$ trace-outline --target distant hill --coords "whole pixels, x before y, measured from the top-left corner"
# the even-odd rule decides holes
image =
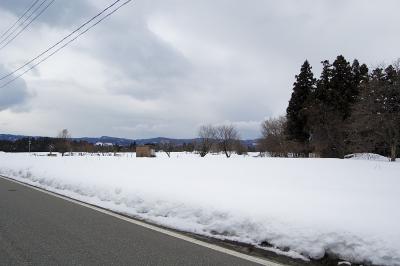
[[[0,140],[11,141],[15,141],[26,137],[27,136],[18,135],[4,134],[0,134]]]
[[[136,142],[137,145],[150,144],[156,144],[165,141],[171,142],[178,145],[180,144],[193,142],[197,139],[176,139],[160,137],[155,138],[143,139],[133,139],[119,138],[107,136],[103,136],[98,138],[94,137],[73,138],[75,139],[73,140],[81,140],[86,141],[90,143],[95,143],[99,142],[104,143],[111,143],[115,145],[126,146],[127,146]]]
[[[185,143],[191,143],[197,140],[196,138],[190,139],[178,139],[161,137],[144,139],[133,139],[119,138],[107,136],[102,136],[100,137],[90,137],[72,138],[73,140],[80,141],[86,141],[94,144],[99,142],[104,143],[112,143],[113,145],[128,146],[136,142],[137,145],[150,144],[157,144],[165,141],[173,143],[177,145],[181,145]],[[0,140],[12,141],[16,141],[20,139],[29,137],[30,136],[23,135],[0,134]],[[242,140],[242,142],[249,146],[253,145],[256,140]],[[31,136],[33,138],[38,138],[41,136]]]

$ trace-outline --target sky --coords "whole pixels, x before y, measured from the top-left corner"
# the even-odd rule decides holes
[[[237,127],[242,138],[257,138],[260,134],[260,124],[265,119],[285,114],[295,77],[305,59],[311,62],[316,77],[320,75],[320,61],[327,59],[333,61],[340,53],[350,61],[356,58],[372,67],[391,62],[400,57],[399,48],[400,0],[251,0],[247,1],[229,0],[137,0],[130,3],[32,71],[0,90],[0,133],[49,136],[55,136],[66,127],[74,137],[93,136],[108,136],[132,138],[166,137],[179,138],[195,138],[200,125],[207,124],[232,124]],[[62,38],[115,0],[56,0],[45,13],[8,46],[0,50],[0,76],[5,75],[22,65]],[[0,33],[4,32],[31,4],[33,0],[1,0],[0,5]]]

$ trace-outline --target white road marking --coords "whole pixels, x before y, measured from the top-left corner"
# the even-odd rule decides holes
[[[21,182],[5,176],[0,175],[0,178],[13,182],[18,184],[41,192],[50,195],[91,209],[114,217],[151,230],[167,235],[201,246],[223,253],[236,257],[262,265],[269,266],[285,266],[285,265],[270,261],[260,258],[248,255],[232,250],[213,244],[209,243],[196,239],[190,237],[179,233],[155,226],[144,222],[115,213],[111,211],[94,206],[86,203],[63,196],[59,194],[54,193],[41,188],[37,187]]]

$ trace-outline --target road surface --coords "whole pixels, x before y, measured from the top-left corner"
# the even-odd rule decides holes
[[[0,265],[160,265],[260,265],[251,261],[221,252],[167,235],[69,201],[4,179],[0,177]]]

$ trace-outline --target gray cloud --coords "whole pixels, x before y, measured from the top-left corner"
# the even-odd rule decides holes
[[[0,94],[0,111],[4,110],[9,109],[21,110],[22,105],[26,102],[30,95],[28,91],[26,83],[23,79],[19,79],[10,85],[0,89],[1,93]],[[0,64],[0,76],[2,76],[9,73],[10,71],[6,69]],[[5,83],[1,81],[0,86]]]
[[[77,25],[85,19],[90,15],[94,15],[96,10],[94,6],[90,2],[86,1],[76,0],[56,0],[37,20],[35,23],[44,23],[50,25],[54,27],[68,27],[72,25]],[[22,15],[33,2],[32,0],[2,0],[0,6],[4,11],[11,12],[14,16],[18,17]],[[41,6],[44,7],[51,1],[49,0]],[[42,0],[40,0],[35,7],[38,7]],[[32,11],[35,9],[33,7]]]
[[[10,131],[23,131],[28,118],[41,126],[32,126],[32,134],[36,132],[52,135],[56,130],[51,127],[70,128],[74,135],[111,135],[136,138],[164,135],[174,137],[194,137],[199,124],[208,123],[232,123],[240,129],[244,138],[257,137],[259,133],[259,122],[267,117],[284,114],[290,96],[294,78],[304,60],[308,59],[313,64],[315,75],[319,76],[321,59],[332,59],[339,54],[344,54],[348,60],[356,58],[371,65],[397,58],[399,37],[395,33],[400,20],[397,12],[400,8],[400,3],[396,0],[371,1],[357,0],[285,0],[281,1],[263,0],[242,1],[236,0],[205,0],[201,1],[177,0],[140,0],[134,1],[106,20],[61,53],[42,65],[37,73],[27,75],[25,79],[30,88],[35,88],[37,96],[29,100],[32,109],[28,114],[0,115]],[[41,48],[52,42],[111,2],[106,0],[66,1],[57,0],[54,5],[30,31],[4,53],[0,53],[0,61],[10,68],[30,57]],[[1,2],[0,9],[18,15],[30,1],[6,1]],[[25,51],[26,45],[22,40],[26,40],[33,46]]]

